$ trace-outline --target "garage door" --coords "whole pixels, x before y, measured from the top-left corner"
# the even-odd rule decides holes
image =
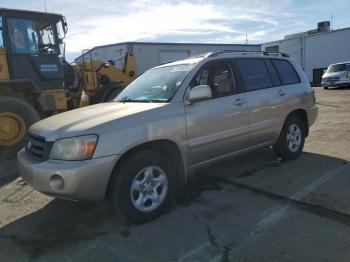
[[[159,51],[160,57],[160,64],[168,63],[171,62],[184,59],[185,58],[189,57],[190,53],[189,50],[161,50]]]

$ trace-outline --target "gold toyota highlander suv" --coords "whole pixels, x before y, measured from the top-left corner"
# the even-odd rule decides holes
[[[303,71],[288,55],[276,53],[258,52],[220,52],[206,54],[159,66],[149,70],[134,81],[111,102],[85,107],[53,116],[36,123],[30,128],[27,145],[18,154],[19,171],[24,180],[38,191],[57,197],[79,200],[101,200],[109,196],[113,209],[125,219],[137,223],[142,223],[150,220],[161,214],[170,202],[176,185],[186,182],[188,176],[199,168],[223,159],[239,155],[260,148],[272,146],[277,156],[284,160],[294,159],[301,154],[310,127],[315,121],[318,109],[315,103],[314,93]]]

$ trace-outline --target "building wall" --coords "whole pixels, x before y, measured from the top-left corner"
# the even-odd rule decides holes
[[[209,52],[224,51],[246,50],[247,51],[260,51],[261,49],[260,45],[254,45],[216,44],[187,44],[149,43],[131,43],[129,47],[136,57],[137,75],[141,74],[148,69],[166,62],[170,62],[192,56]],[[128,44],[117,44],[113,45],[97,47],[92,49],[91,53],[92,59],[98,59],[105,60],[114,59],[128,51]],[[89,59],[90,53],[84,55],[84,59]],[[120,67],[122,63],[117,63],[116,66]],[[75,60],[78,61],[83,58],[79,57]]]
[[[279,47],[279,51],[288,54],[302,66],[310,82],[313,82],[313,69],[326,68],[333,63],[346,61],[350,61],[350,28],[345,28],[324,33],[320,33],[309,35],[299,36],[295,38],[281,40],[262,44],[262,50],[264,50],[268,47],[278,45]]]
[[[347,30],[339,30],[339,31],[322,34],[318,34],[313,36],[307,37],[305,43],[305,70],[308,77],[312,80],[313,72],[313,68],[327,68],[330,64],[339,62],[350,61],[350,28]]]

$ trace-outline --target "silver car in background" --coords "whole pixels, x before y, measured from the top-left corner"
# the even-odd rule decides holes
[[[314,122],[318,112],[313,91],[302,69],[287,55],[262,52],[219,52],[206,54],[153,68],[144,73],[119,94],[113,102],[94,105],[53,116],[36,123],[30,128],[27,146],[18,153],[18,162],[19,172],[25,181],[39,191],[57,197],[79,200],[102,200],[106,197],[110,198],[111,206],[122,218],[137,223],[143,223],[161,215],[170,203],[176,187],[186,182],[189,175],[209,164],[258,149],[272,146],[276,155],[285,161],[298,157],[301,153],[310,127]]]
[[[350,62],[345,62],[341,63],[331,64],[323,75],[322,78],[321,85],[325,88],[323,89],[328,89],[328,86],[329,87],[350,86]]]

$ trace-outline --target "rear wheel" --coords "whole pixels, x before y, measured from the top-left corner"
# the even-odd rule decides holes
[[[276,143],[273,148],[275,153],[277,157],[279,157],[284,161],[286,161],[297,158],[301,153],[303,149],[305,138],[306,131],[305,129],[305,125],[299,117],[295,116],[292,116],[287,118],[285,122],[279,137]]]
[[[171,162],[160,153],[152,150],[139,151],[131,155],[121,163],[121,166],[115,170],[109,186],[109,195],[113,210],[121,217],[128,221],[136,223],[144,223],[157,217],[163,213],[170,203],[173,191],[174,181],[173,168],[171,168]]]
[[[0,97],[0,160],[11,159],[17,156],[15,155],[23,146],[27,130],[31,125],[40,120],[40,117],[37,111],[27,102],[19,98],[3,96],[4,97]]]
[[[326,91],[329,87],[328,86],[324,86],[324,88]]]

